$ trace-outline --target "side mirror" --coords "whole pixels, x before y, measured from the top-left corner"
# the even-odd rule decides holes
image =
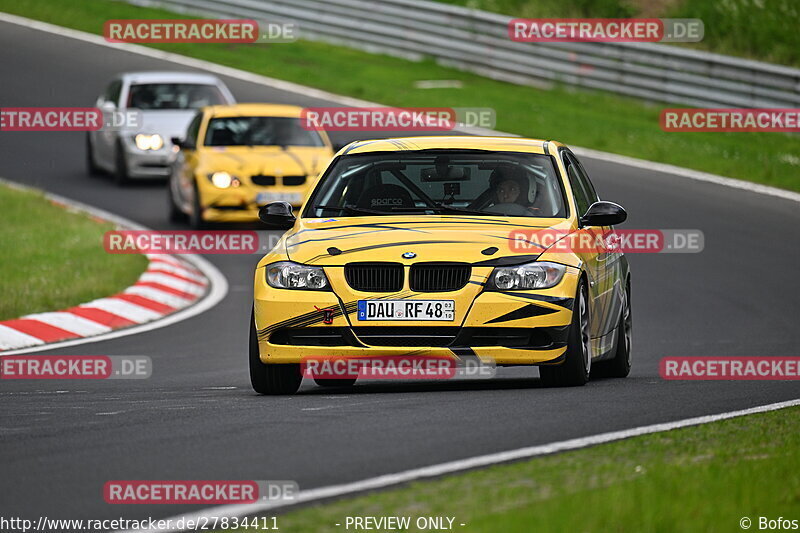
[[[593,226],[610,226],[623,223],[627,218],[627,213],[623,207],[615,203],[606,201],[598,201],[591,205],[587,211],[580,219],[580,227]]]
[[[290,229],[294,224],[296,220],[294,215],[292,206],[287,202],[273,202],[265,205],[260,208],[258,214],[259,219],[267,226],[277,229]]]
[[[195,147],[191,142],[187,142],[187,140],[179,137],[171,137],[171,143],[176,146],[180,149],[194,149]]]
[[[116,106],[114,102],[112,101],[106,100],[102,100],[98,106],[102,111],[107,112],[112,112],[116,110]]]

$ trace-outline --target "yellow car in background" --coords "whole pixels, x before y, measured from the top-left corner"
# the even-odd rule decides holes
[[[304,128],[301,119],[302,107],[259,103],[203,107],[189,124],[185,137],[171,139],[179,151],[171,173],[168,186],[168,204],[170,220],[176,221],[187,216],[192,226],[199,229],[211,222],[248,222],[257,220],[259,207],[272,202],[286,202],[293,206],[300,206],[315,179],[326,166],[333,155],[332,145],[324,131]]]

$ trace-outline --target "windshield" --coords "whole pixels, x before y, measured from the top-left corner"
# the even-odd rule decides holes
[[[146,110],[167,110],[194,109],[211,105],[220,105],[226,103],[219,89],[214,85],[191,84],[160,84],[134,84],[130,86],[128,98],[128,107]]]
[[[397,152],[340,157],[336,163],[326,172],[308,203],[305,217],[327,217],[362,216],[405,213],[491,215],[558,218],[566,217],[564,197],[561,184],[550,157],[542,155],[505,152],[473,152],[437,150],[433,153],[424,151],[416,152]]]
[[[320,147],[325,145],[317,131],[303,129],[299,118],[289,117],[269,117],[257,116],[255,117],[236,117],[214,118],[210,120],[205,137],[205,146],[303,146]]]

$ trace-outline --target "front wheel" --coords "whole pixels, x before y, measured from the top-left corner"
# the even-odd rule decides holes
[[[299,364],[264,364],[260,359],[257,333],[254,318],[254,312],[251,312],[249,344],[249,365],[251,384],[255,392],[266,395],[287,395],[294,394],[299,388],[302,380],[302,376]]]
[[[88,174],[93,177],[98,176],[102,174],[102,170],[96,163],[94,153],[94,149],[90,138],[90,134],[87,133],[86,138],[86,163]]]
[[[541,381],[548,387],[583,386],[588,382],[591,369],[590,316],[588,294],[585,283],[581,279],[577,292],[573,309],[573,316],[568,335],[568,343],[564,361],[560,365],[546,366],[539,367]]]
[[[115,160],[115,170],[113,175],[115,182],[119,185],[123,186],[129,183],[130,180],[127,162],[125,155],[123,144],[119,142],[116,147]]]

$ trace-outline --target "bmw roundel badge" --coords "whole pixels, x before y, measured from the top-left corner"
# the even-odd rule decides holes
[[[406,259],[411,259],[416,257],[416,253],[412,252],[406,252],[402,254],[402,257]]]

